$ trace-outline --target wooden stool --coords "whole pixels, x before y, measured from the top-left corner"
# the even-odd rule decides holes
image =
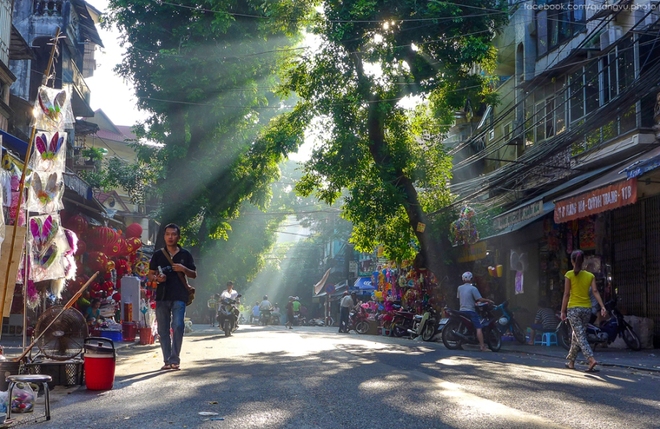
[[[45,414],[46,420],[50,420],[50,412],[49,391],[48,382],[52,382],[52,377],[48,375],[34,374],[36,375],[11,375],[6,377],[6,379],[9,383],[7,405],[7,420],[11,419],[11,412],[12,392],[16,384],[20,382],[27,383],[42,383],[43,385],[45,396]],[[38,393],[35,394],[35,402]]]

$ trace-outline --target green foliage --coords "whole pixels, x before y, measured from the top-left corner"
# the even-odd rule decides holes
[[[388,1],[352,0],[330,0],[322,3],[322,11],[309,29],[316,36],[315,49],[288,63],[284,75],[283,94],[295,93],[305,102],[304,113],[321,121],[323,132],[317,136],[321,142],[304,168],[304,175],[295,189],[303,195],[316,195],[321,201],[332,203],[339,200],[343,201],[343,217],[355,225],[351,240],[358,250],[371,250],[376,243],[386,243],[388,256],[398,259],[410,257],[416,250],[418,240],[427,257],[433,244],[428,232],[417,232],[417,224],[426,222],[425,213],[447,206],[451,199],[447,186],[451,169],[451,161],[440,144],[447,125],[453,122],[454,113],[469,101],[474,105],[494,98],[487,73],[493,69],[496,53],[491,42],[496,30],[506,19],[506,13],[497,13],[503,6],[495,0],[479,0],[466,5],[433,1],[396,0]],[[423,105],[411,110],[403,104],[407,97],[424,97]],[[301,124],[299,136],[305,131]]]
[[[246,201],[264,210],[271,196],[269,184],[279,176],[277,165],[288,151],[296,149],[299,139],[271,138],[261,130],[281,111],[280,101],[273,91],[278,62],[296,53],[293,47],[298,39],[298,21],[304,19],[310,6],[310,1],[216,0],[199,0],[182,4],[154,2],[150,0],[111,0],[105,22],[122,30],[121,44],[127,49],[123,62],[115,69],[135,85],[139,107],[153,113],[136,131],[138,137],[164,144],[158,151],[138,150],[138,159],[150,164],[156,177],[155,189],[162,197],[163,204],[155,216],[165,223],[174,222],[182,225],[188,244],[201,245],[209,240],[228,238],[231,219],[236,219]]]

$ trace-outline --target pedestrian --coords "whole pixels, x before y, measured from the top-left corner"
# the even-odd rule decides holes
[[[463,285],[459,286],[457,290],[457,298],[459,298],[460,304],[460,312],[470,318],[475,328],[481,351],[487,351],[484,342],[483,330],[479,316],[476,311],[475,303],[489,303],[493,304],[493,301],[482,297],[478,289],[472,284],[473,276],[472,272],[465,272],[462,276]]]
[[[338,333],[348,333],[349,316],[350,310],[355,306],[352,296],[346,291],[344,291],[340,303],[340,317],[339,328]]]
[[[294,315],[293,305],[294,301],[294,297],[290,296],[285,308],[286,310],[286,318],[287,316],[286,326],[290,329],[292,329],[292,326]]]
[[[595,276],[591,273],[582,269],[585,254],[580,250],[576,250],[571,253],[571,262],[574,268],[565,274],[565,288],[562,301],[561,316],[562,321],[568,318],[573,332],[570,349],[567,357],[566,368],[575,369],[575,360],[580,349],[587,360],[588,367],[587,372],[599,372],[595,367],[598,363],[594,357],[593,352],[588,342],[586,332],[587,325],[592,315],[592,306],[589,293],[590,289],[601,308],[601,315],[605,318],[606,310],[596,285]]]
[[[196,278],[197,274],[193,258],[189,252],[178,245],[180,237],[180,228],[174,224],[168,224],[165,228],[165,247],[156,251],[151,258],[148,275],[149,280],[157,282],[156,297],[156,317],[160,342],[164,363],[162,370],[172,369],[176,370],[180,369],[180,354],[183,340],[184,328],[184,316],[191,289],[184,277]],[[169,335],[171,328],[173,335]]]
[[[210,322],[210,326],[213,327],[215,326],[215,322],[217,314],[218,305],[219,299],[219,294],[216,293],[211,296],[207,302],[209,320]]]

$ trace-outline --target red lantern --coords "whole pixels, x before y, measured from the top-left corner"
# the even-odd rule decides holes
[[[118,256],[122,253],[123,247],[123,240],[122,238],[118,238],[112,243],[103,247],[103,251],[110,257],[112,258]]]
[[[115,292],[113,296],[112,297],[113,300],[117,302],[121,302],[121,294],[119,292]]]
[[[86,231],[88,227],[88,223],[86,219],[82,215],[78,214],[68,219],[67,223],[67,227],[75,232],[80,235]]]
[[[79,256],[85,253],[86,253],[87,247],[86,243],[84,241],[80,240],[78,240],[78,248],[75,254],[75,256]]]
[[[118,237],[116,233],[112,228],[106,227],[99,227],[94,229],[89,233],[89,238],[96,248],[100,249],[104,249],[108,246],[112,245],[116,241]]]
[[[127,227],[125,233],[125,234],[127,238],[140,237],[143,231],[143,230],[142,226],[138,223],[133,223]]]
[[[92,271],[96,271],[105,272],[107,267],[108,257],[104,253],[100,252],[89,252],[88,256],[87,265],[90,267]]]
[[[126,239],[128,254],[132,254],[136,252],[142,247],[142,243],[140,238],[136,237],[134,237]]]

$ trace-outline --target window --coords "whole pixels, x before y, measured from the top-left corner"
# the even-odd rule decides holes
[[[505,144],[511,140],[512,136],[512,123],[510,122],[502,126],[502,132]]]
[[[539,10],[536,15],[537,35],[537,52],[538,56],[542,56],[569,40],[576,35],[586,31],[585,0],[551,0],[546,3],[539,1],[537,2]]]

